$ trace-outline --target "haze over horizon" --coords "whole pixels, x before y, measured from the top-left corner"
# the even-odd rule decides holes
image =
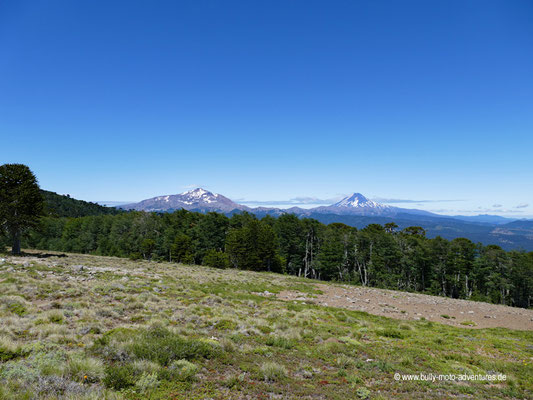
[[[450,215],[499,215],[507,218],[526,219],[532,218],[531,216],[518,214],[506,209],[501,205],[496,205],[493,209],[483,210],[480,208],[472,211],[447,209],[446,210],[431,208],[431,206],[442,204],[460,204],[463,200],[416,200],[396,199],[377,197],[371,197],[370,199],[379,203],[407,209],[417,209],[429,211],[437,214]],[[252,208],[259,207],[263,207],[285,209],[296,207],[307,209],[322,206],[332,205],[340,200],[353,194],[353,192],[328,199],[322,199],[314,197],[300,197],[283,200],[250,200],[239,198],[229,198],[235,202]],[[98,204],[109,206],[118,206],[135,203],[145,199],[140,199],[135,201],[97,201]],[[169,195],[175,195],[181,193],[167,193],[151,197],[151,198]],[[526,204],[517,208],[527,208]],[[182,194],[192,190],[188,189]],[[498,212],[492,212],[495,208]],[[194,188],[197,189],[208,189],[202,188]],[[217,193],[223,195],[225,193]]]
[[[38,1],[0,3],[0,137],[3,143],[16,143],[0,155],[0,163],[23,163],[29,165],[39,179],[42,188],[85,200],[130,202],[202,187],[249,206],[306,207],[331,203],[354,191],[386,204],[450,215],[490,214],[523,218],[533,218],[533,112],[533,3],[526,1],[450,1],[360,2],[276,1],[260,4],[241,1],[219,2],[196,1],[145,3]]]

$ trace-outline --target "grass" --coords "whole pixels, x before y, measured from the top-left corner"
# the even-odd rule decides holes
[[[260,398],[317,399],[352,399],[529,398],[533,398],[533,332],[502,329],[469,329],[469,321],[459,328],[426,321],[399,321],[359,312],[278,300],[275,294],[285,290],[297,290],[310,295],[318,294],[311,281],[281,275],[78,255],[42,259],[10,258],[0,268],[0,399],[232,399]],[[505,382],[396,381],[393,374],[506,374]]]

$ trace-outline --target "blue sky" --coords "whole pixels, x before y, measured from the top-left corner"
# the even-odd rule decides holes
[[[306,198],[328,201],[351,192],[360,192],[372,198],[394,200],[394,205],[421,208],[449,214],[533,215],[533,2],[525,0],[503,1],[239,1],[0,1],[0,162],[28,163],[44,188],[90,201],[134,201],[158,195],[178,193],[198,185],[240,201],[299,203]]]

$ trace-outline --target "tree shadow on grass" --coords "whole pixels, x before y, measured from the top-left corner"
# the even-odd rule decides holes
[[[4,251],[0,251],[0,256],[4,256],[25,257],[33,257],[42,258],[57,257],[62,258],[67,257],[67,254],[62,253],[58,253],[34,252],[30,252],[32,253],[21,251],[21,253],[17,255],[13,255],[10,250],[10,249]]]

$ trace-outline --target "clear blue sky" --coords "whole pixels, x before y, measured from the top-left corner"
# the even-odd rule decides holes
[[[201,186],[240,201],[284,201],[305,196],[328,200],[356,190],[372,198],[409,201],[395,204],[449,213],[485,213],[533,216],[533,2],[528,0],[438,1],[121,1],[14,1],[0,1],[0,162],[27,163],[37,175],[43,188],[93,201],[135,201],[157,195],[179,193],[193,186]]]

